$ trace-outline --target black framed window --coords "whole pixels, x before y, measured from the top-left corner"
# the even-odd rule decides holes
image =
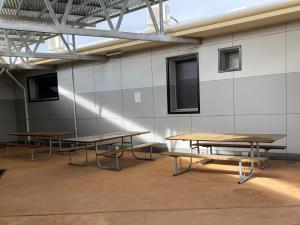
[[[199,69],[198,54],[189,54],[185,55],[167,58],[167,80],[168,102],[168,114],[191,113],[199,113],[200,111],[199,81]]]
[[[57,77],[57,73],[50,73],[52,74],[48,74],[39,76],[28,77],[27,80],[28,94],[29,100],[30,102],[47,101],[59,100],[58,84]]]
[[[241,46],[233,46],[235,47],[231,47],[219,49],[219,73],[236,71],[240,71],[242,68],[242,61]]]

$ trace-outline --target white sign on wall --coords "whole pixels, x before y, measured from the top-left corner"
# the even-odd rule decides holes
[[[140,103],[141,101],[141,93],[139,92],[135,92],[134,95],[135,99],[135,103]]]

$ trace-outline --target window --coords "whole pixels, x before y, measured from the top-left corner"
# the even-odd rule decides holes
[[[57,73],[51,73],[53,74],[49,74],[40,76],[28,77],[27,79],[27,83],[29,99],[30,102],[45,101],[55,100],[59,100],[58,86],[57,77]]]
[[[241,70],[241,46],[235,46],[237,47],[232,47],[219,49],[219,71],[220,73],[225,72],[237,71]]]
[[[168,99],[168,114],[181,113],[200,113],[199,90],[199,79],[198,54],[189,54],[189,55],[167,58],[167,77]]]

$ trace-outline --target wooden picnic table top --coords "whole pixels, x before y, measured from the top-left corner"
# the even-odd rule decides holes
[[[136,136],[144,134],[150,133],[150,131],[136,131],[132,132],[115,132],[103,134],[88,136],[86,136],[74,138],[63,139],[63,141],[70,142],[89,143],[94,143],[104,141],[121,138],[128,137]]]
[[[17,136],[23,136],[40,137],[58,137],[68,135],[72,135],[76,133],[72,132],[58,131],[37,131],[35,132],[21,132],[11,133],[8,135]]]
[[[222,142],[247,142],[252,143],[250,142],[256,143],[254,142],[265,143],[272,143],[286,136],[285,134],[235,134],[213,133],[184,133],[186,134],[181,134],[173,136],[168,137],[165,139],[169,140],[173,140],[192,141],[201,141]]]

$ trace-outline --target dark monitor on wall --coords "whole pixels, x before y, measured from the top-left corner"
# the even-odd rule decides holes
[[[59,100],[58,84],[57,77],[57,73],[53,73],[49,74],[29,77],[28,76],[27,81],[28,94],[29,102],[31,102],[48,101]]]

